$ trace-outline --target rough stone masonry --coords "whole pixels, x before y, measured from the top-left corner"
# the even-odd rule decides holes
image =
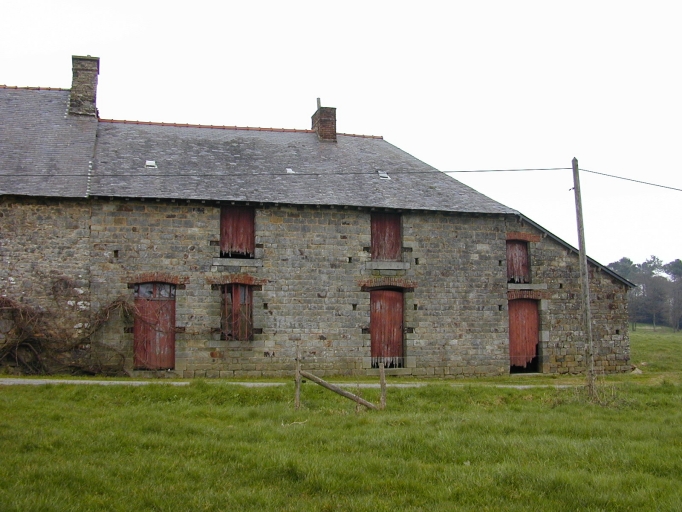
[[[363,375],[376,373],[370,362],[370,303],[368,287],[393,284],[404,291],[404,367],[388,370],[395,374],[445,377],[502,375],[509,372],[509,299],[524,297],[540,301],[539,371],[546,373],[576,373],[585,371],[584,335],[580,322],[579,263],[576,254],[537,229],[510,215],[483,215],[415,211],[402,213],[402,261],[389,264],[370,261],[370,210],[264,204],[255,208],[256,259],[219,258],[220,206],[194,201],[99,199],[33,199],[4,197],[0,202],[2,226],[0,293],[38,306],[50,300],[46,284],[52,276],[68,276],[79,291],[79,300],[65,308],[82,309],[83,324],[91,313],[119,295],[132,300],[132,285],[150,280],[176,283],[176,360],[172,374],[184,377],[281,377],[293,374],[296,345],[301,346],[304,367],[320,375]],[[590,271],[597,369],[609,373],[629,370],[626,285],[593,265]],[[250,341],[221,340],[221,284],[236,280],[254,282],[253,313],[254,339]],[[507,283],[505,246],[509,232],[527,234],[531,266],[531,283],[516,285]],[[133,371],[133,335],[129,324],[117,315],[95,334],[96,340],[125,354],[125,368]]]

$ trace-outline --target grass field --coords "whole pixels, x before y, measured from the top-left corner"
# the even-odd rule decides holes
[[[77,511],[368,510],[682,510],[682,334],[640,329],[632,337],[632,360],[644,374],[610,377],[599,381],[603,404],[587,403],[581,387],[513,389],[493,386],[522,383],[515,377],[482,381],[432,381],[424,388],[390,389],[386,411],[356,411],[356,405],[309,382],[303,386],[301,411],[293,409],[293,386],[248,389],[221,382],[196,381],[184,388],[166,386],[118,387],[57,385],[0,387],[0,511]],[[534,383],[581,384],[580,378],[530,377]],[[362,389],[364,398],[378,402],[378,390]]]

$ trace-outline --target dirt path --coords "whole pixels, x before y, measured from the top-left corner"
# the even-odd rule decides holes
[[[141,386],[153,384],[160,384],[172,386],[188,386],[191,381],[142,380],[130,380],[110,381],[91,379],[93,380],[51,379],[43,378],[39,379],[17,378],[0,378],[0,386],[19,385],[38,385],[57,384],[114,386],[118,385],[129,386]],[[553,385],[549,384],[533,385],[521,385],[499,384],[481,383],[480,386],[486,386],[502,388],[524,389],[539,388],[561,388],[576,387],[571,385]],[[213,382],[252,388],[282,386],[287,385],[282,382],[230,382],[218,379]],[[340,387],[353,388],[380,388],[379,383],[353,383],[346,382],[334,384]],[[388,383],[386,387],[397,388],[413,388],[426,386],[430,383],[424,382],[414,382],[410,383]],[[451,383],[452,386],[458,386],[471,385],[471,383],[463,384]]]

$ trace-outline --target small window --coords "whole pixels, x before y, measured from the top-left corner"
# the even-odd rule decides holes
[[[135,298],[144,298],[148,299],[157,298],[175,298],[176,286],[172,284],[156,282],[151,282],[147,283],[134,284],[133,289]]]
[[[220,256],[223,258],[255,258],[255,212],[254,208],[246,206],[222,206],[221,211],[220,234]]]
[[[253,287],[248,285],[235,283],[223,285],[223,295],[222,332],[224,339],[230,340],[249,341],[253,340]]]
[[[530,263],[528,247],[528,242],[519,240],[507,240],[507,278],[509,283],[530,283]]]
[[[401,215],[396,213],[372,213],[371,218],[371,252],[372,260],[377,261],[402,261],[401,249],[402,247],[401,226]]]

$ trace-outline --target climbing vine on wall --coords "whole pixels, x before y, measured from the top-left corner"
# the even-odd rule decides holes
[[[50,279],[47,305],[37,305],[29,304],[6,295],[0,296],[0,319],[5,327],[4,338],[0,340],[0,365],[10,371],[26,374],[89,374],[124,375],[125,355],[121,349],[93,341],[93,335],[115,316],[122,315],[125,323],[131,323],[135,310],[134,304],[127,297],[119,297],[93,311],[82,289],[78,288],[73,280],[63,276]]]

